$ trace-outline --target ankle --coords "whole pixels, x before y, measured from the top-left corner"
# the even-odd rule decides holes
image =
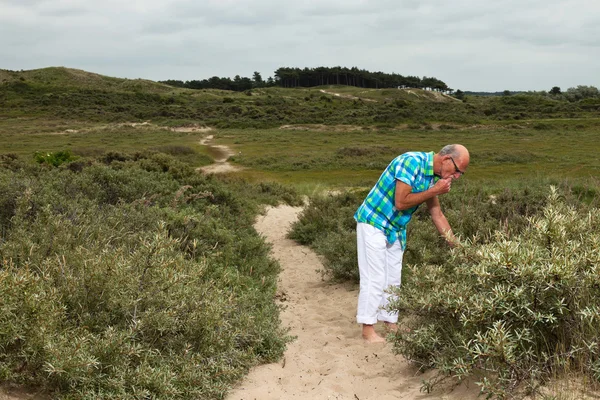
[[[362,334],[363,339],[367,342],[370,343],[381,343],[385,342],[385,339],[378,334],[375,330],[373,325],[363,325]]]

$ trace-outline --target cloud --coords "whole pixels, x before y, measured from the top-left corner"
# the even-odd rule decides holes
[[[400,73],[405,75],[434,76],[454,87],[466,90],[545,90],[549,85],[566,87],[572,83],[599,86],[596,71],[600,65],[598,48],[600,4],[586,0],[510,0],[481,2],[477,0],[308,0],[301,2],[283,2],[275,0],[74,0],[0,0],[0,68],[27,69],[58,65],[84,69],[113,76],[155,79],[201,79],[213,76],[249,76],[257,70],[266,78],[279,66],[313,67],[337,65]]]

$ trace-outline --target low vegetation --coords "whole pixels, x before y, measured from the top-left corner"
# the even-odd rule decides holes
[[[591,116],[600,109],[597,99],[585,97],[573,102],[558,96],[527,94],[489,98],[465,97],[463,101],[439,93],[416,89],[389,89],[379,90],[354,87],[324,86],[309,88],[286,89],[277,87],[259,88],[238,92],[210,89],[197,90],[177,88],[149,81],[112,78],[65,68],[49,68],[22,72],[2,71],[0,78],[0,118],[35,117],[84,120],[90,122],[115,122],[147,120],[162,121],[188,121],[220,128],[270,128],[288,124],[347,124],[393,128],[399,124],[441,122],[456,124],[477,124],[487,120],[498,121],[518,121],[530,119],[569,118],[585,118]]]
[[[97,399],[180,398],[222,398],[231,384],[257,363],[279,359],[288,338],[279,326],[278,309],[273,302],[279,265],[268,256],[269,248],[251,226],[262,205],[285,201],[298,205],[299,197],[292,191],[276,184],[249,184],[239,180],[223,181],[197,174],[192,168],[165,155],[157,154],[112,154],[96,160],[67,160],[56,167],[54,161],[64,158],[47,156],[37,166],[6,155],[0,164],[0,350],[0,380],[42,386],[57,398]]]
[[[519,234],[528,223],[528,218],[540,214],[546,204],[548,186],[555,185],[560,188],[563,197],[568,205],[596,206],[599,201],[600,186],[593,180],[575,181],[551,179],[539,180],[531,179],[509,185],[501,184],[483,186],[466,181],[466,176],[464,181],[455,182],[452,192],[440,197],[441,204],[454,231],[463,238],[469,238],[477,244],[485,244],[495,240],[495,231],[501,231],[509,235]],[[325,256],[325,269],[322,273],[333,280],[350,280],[358,283],[358,271],[357,267],[355,222],[353,215],[368,193],[367,188],[339,194],[321,195],[312,196],[297,222],[293,224],[289,236],[298,242],[312,247]],[[444,263],[450,251],[433,226],[425,206],[421,206],[415,213],[408,227],[408,245],[404,255],[404,264],[408,265]]]
[[[398,291],[399,299],[391,308],[411,317],[406,325],[413,330],[409,333],[400,333],[395,339],[395,350],[424,368],[436,367],[440,372],[439,378],[424,382],[428,391],[446,374],[462,379],[474,376],[482,391],[492,397],[503,398],[518,388],[533,394],[549,378],[575,371],[586,376],[590,382],[600,382],[600,351],[597,333],[600,328],[600,270],[600,209],[568,207],[556,188],[550,188],[547,204],[534,216],[529,218],[520,232],[493,231],[492,239],[480,245],[476,239],[467,241],[436,264],[409,264],[411,272],[402,289]]]
[[[252,170],[243,176],[272,179],[293,184],[319,182],[338,188],[353,187],[370,187],[390,161],[397,155],[409,150],[437,151],[447,143],[462,143],[471,150],[472,160],[467,180],[487,187],[499,181],[504,185],[512,185],[513,181],[531,178],[542,179],[546,177],[577,179],[582,176],[597,174],[600,170],[597,160],[600,144],[597,139],[600,132],[600,120],[591,119],[584,121],[570,121],[553,120],[544,122],[545,129],[536,129],[542,122],[526,121],[522,125],[506,124],[476,125],[451,129],[440,129],[439,125],[431,129],[422,129],[407,126],[395,129],[356,129],[350,126],[285,128],[281,129],[264,129],[228,130],[215,133],[215,140],[238,150],[231,160]]]

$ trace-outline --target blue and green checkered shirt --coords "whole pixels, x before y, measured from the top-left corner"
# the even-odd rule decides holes
[[[399,240],[403,250],[406,246],[406,227],[419,205],[405,210],[397,210],[394,205],[396,179],[412,187],[412,193],[422,192],[430,188],[438,179],[434,176],[433,165],[434,152],[407,152],[395,158],[387,167],[354,215],[356,222],[367,223],[383,231],[389,244]]]

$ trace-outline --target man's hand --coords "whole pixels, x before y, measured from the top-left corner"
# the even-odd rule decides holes
[[[447,244],[450,248],[454,248],[459,246],[461,244],[459,239],[451,232],[446,232],[446,234],[444,236],[445,239]]]
[[[433,189],[438,195],[447,193],[450,191],[452,180],[451,178],[443,178],[445,179],[440,179],[434,184]]]
[[[399,180],[396,181],[395,202],[395,207],[399,210],[404,210],[430,200],[440,194],[444,194],[450,191],[450,189],[452,178],[446,178],[444,179],[440,179],[432,186],[427,190],[422,192],[412,193],[412,187]]]

